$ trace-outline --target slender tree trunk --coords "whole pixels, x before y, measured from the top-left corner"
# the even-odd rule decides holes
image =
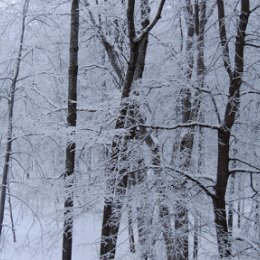
[[[15,243],[17,242],[16,235],[14,220],[13,215],[12,203],[11,198],[10,184],[8,182],[7,186],[8,184],[8,194],[9,192],[8,200],[10,215],[11,224],[13,237],[13,242]]]
[[[8,122],[7,143],[4,164],[1,192],[0,205],[0,237],[1,239],[4,219],[4,215],[6,198],[6,194],[8,183],[8,176],[10,165],[10,160],[12,151],[13,131],[13,121],[16,86],[19,75],[22,55],[24,42],[24,38],[26,27],[26,18],[29,5],[29,0],[25,0],[23,7],[23,13],[21,33],[19,45],[18,56],[16,61],[16,65],[12,82],[10,89],[10,96],[8,102]]]
[[[257,199],[255,203],[255,220],[254,229],[255,235],[254,233],[256,241],[260,241],[260,197],[258,193],[257,198]],[[256,190],[259,190],[259,183],[260,182],[256,183]],[[257,254],[258,258],[260,258],[260,251],[258,251]]]
[[[128,229],[129,241],[130,251],[131,253],[135,253],[136,252],[135,245],[134,231],[133,224],[133,218],[132,214],[133,214],[132,210],[132,206],[130,205],[128,205]]]
[[[241,193],[242,189],[241,184],[242,186],[241,180],[241,176],[239,175],[237,175],[237,182],[238,188],[237,186],[237,191],[239,195],[238,197],[237,210],[237,228],[240,229],[241,227],[241,214],[244,214],[240,211],[242,211],[241,209],[241,205],[244,200],[241,200]]]
[[[234,222],[234,204],[233,200],[234,200],[235,189],[237,178],[236,173],[232,173],[229,180],[229,193],[228,212],[228,228],[230,236],[231,238],[233,234]],[[237,139],[235,138],[233,143],[232,156],[232,157],[236,158],[237,156]],[[232,160],[231,167],[234,169],[238,168],[237,167],[237,162],[234,160],[233,162]],[[236,118],[237,121],[239,117],[239,113],[237,113]]]
[[[234,207],[233,198],[235,191],[235,176],[233,173],[232,176],[230,178],[229,196],[229,200],[230,200],[228,204],[228,227],[230,236],[232,237],[233,229],[233,213]]]
[[[196,209],[193,215],[194,221],[194,225],[193,244],[193,260],[197,260],[198,259],[199,245],[200,240],[199,239],[201,227],[200,229],[201,215],[200,211]],[[204,163],[205,156],[204,141],[205,137],[204,133],[203,128],[200,128],[199,131],[198,151],[198,172],[199,176],[202,172],[202,170]],[[199,118],[200,116],[200,121],[203,122],[204,120],[204,118],[202,112],[200,112]]]
[[[193,245],[193,260],[197,260],[198,258],[199,242],[199,218],[198,216],[194,216],[194,228]]]
[[[72,254],[73,225],[73,209],[74,201],[73,197],[74,195],[73,188],[75,169],[76,144],[74,139],[76,132],[75,134],[75,130],[77,119],[77,88],[78,66],[78,56],[79,26],[79,0],[72,0],[71,5],[71,18],[70,39],[69,62],[69,68],[68,72],[69,76],[68,89],[68,103],[67,126],[71,131],[69,139],[67,141],[66,151],[65,168],[64,178],[65,182],[64,210],[64,223],[62,251],[62,260],[71,260]]]

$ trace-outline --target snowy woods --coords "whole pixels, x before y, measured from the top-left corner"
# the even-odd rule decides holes
[[[28,0],[0,0],[0,169],[1,185],[0,208],[0,259],[7,260],[96,260],[159,260],[260,259],[260,28],[260,0]]]

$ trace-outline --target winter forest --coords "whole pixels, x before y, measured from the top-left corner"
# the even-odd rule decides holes
[[[0,256],[1,260],[209,260],[223,259],[244,260],[260,259],[260,4],[258,0],[0,0]]]

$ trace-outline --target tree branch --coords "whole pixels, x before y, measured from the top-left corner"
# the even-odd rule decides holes
[[[249,43],[246,43],[243,45],[252,47],[256,48],[260,48],[260,45],[257,45]]]
[[[168,166],[163,167],[165,168],[178,173],[182,175],[199,186],[207,195],[213,199],[217,198],[216,197],[215,194],[211,192],[198,180],[194,178],[188,174],[179,170],[173,168]]]
[[[155,130],[173,130],[179,128],[185,128],[200,127],[207,128],[215,130],[220,130],[221,128],[220,126],[212,125],[196,122],[192,122],[190,123],[185,123],[179,124],[172,126],[166,127],[168,126],[148,125],[142,124],[138,125],[141,127],[148,128]]]
[[[160,5],[159,5],[157,13],[153,21],[145,28],[143,30],[140,36],[139,36],[135,38],[135,42],[140,42],[153,28],[161,17],[161,14],[166,0],[161,0]],[[130,2],[133,0],[129,0]]]
[[[229,170],[229,175],[236,173],[243,173],[256,174],[260,174],[260,171],[253,171],[250,169],[231,169],[233,170]]]
[[[235,161],[240,162],[246,165],[259,171],[260,171],[260,167],[258,167],[247,162],[237,158],[229,158],[230,161]]]
[[[232,71],[230,59],[229,48],[228,44],[227,37],[225,22],[225,13],[224,4],[223,0],[217,0],[218,12],[219,27],[220,41],[222,48],[222,52],[223,56],[224,66],[230,78],[232,77]]]

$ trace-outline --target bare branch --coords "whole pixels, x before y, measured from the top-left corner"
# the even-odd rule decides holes
[[[103,111],[99,109],[85,108],[77,108],[77,111],[80,112],[85,112],[94,113],[99,111]],[[46,114],[48,115],[52,113],[55,113],[63,111],[67,111],[67,107],[62,107],[64,108],[59,108],[51,111]]]
[[[258,5],[255,7],[251,10],[250,9],[250,14],[257,10],[259,7],[260,9],[260,5]]]
[[[260,95],[260,92],[256,91],[248,91],[243,93],[242,94],[241,92],[240,97],[245,95],[252,94]]]
[[[260,167],[253,165],[247,162],[237,158],[229,158],[230,161],[235,161],[240,162],[246,165],[259,171],[260,171]]]
[[[235,240],[246,242],[248,244],[255,250],[259,252],[260,252],[260,246],[259,248],[260,243],[259,242],[257,243],[253,242],[248,239],[244,237],[238,236],[234,237]]]
[[[246,43],[243,45],[252,47],[256,48],[260,48],[260,45],[257,45],[249,43]]]
[[[229,173],[230,175],[236,173],[241,173],[256,174],[260,174],[260,171],[253,171],[250,169],[231,169],[233,170],[229,170]]]
[[[165,168],[178,173],[182,175],[199,186],[207,195],[213,199],[217,198],[216,197],[215,194],[214,194],[207,189],[200,181],[194,178],[188,174],[184,172],[173,168],[168,166],[165,166],[167,167],[163,167]]]

